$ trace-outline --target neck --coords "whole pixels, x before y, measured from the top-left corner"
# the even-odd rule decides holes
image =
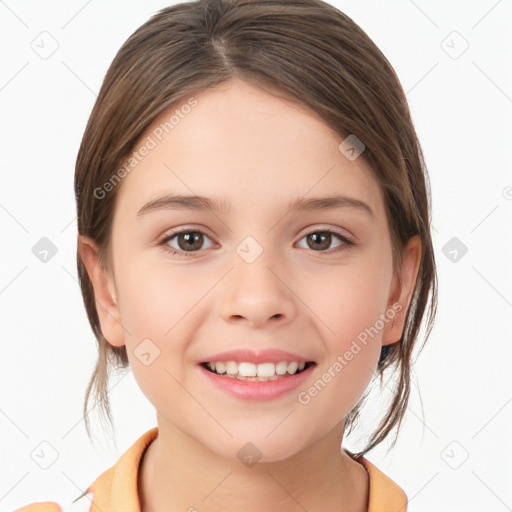
[[[343,435],[343,423],[331,431],[322,439],[284,460],[273,462],[259,462],[252,466],[246,466],[239,461],[224,458],[188,436],[171,424],[159,420],[159,434],[148,447],[141,462],[139,478],[139,496],[142,512],[160,512],[164,510],[217,511],[225,509],[244,509],[253,512],[291,512],[301,508],[311,512],[327,510],[358,512],[367,512],[368,476],[364,467],[349,456],[341,447]]]

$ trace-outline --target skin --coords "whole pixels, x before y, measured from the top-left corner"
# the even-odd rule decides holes
[[[368,476],[364,468],[340,448],[344,433],[344,419],[366,388],[377,365],[381,346],[399,341],[420,261],[420,240],[415,236],[404,249],[402,277],[393,274],[391,242],[382,191],[363,157],[350,162],[337,147],[344,138],[327,127],[320,118],[300,104],[278,98],[246,82],[235,80],[194,96],[199,104],[123,179],[119,189],[113,221],[110,272],[100,268],[96,244],[80,235],[79,250],[94,287],[102,333],[113,347],[126,346],[131,368],[140,388],[156,408],[159,435],[146,452],[140,467],[139,493],[142,511],[247,509],[253,512],[317,510],[367,511]],[[257,403],[232,397],[209,385],[196,364],[204,356],[240,347],[282,349],[300,354],[318,363],[305,385],[278,398]],[[365,329],[397,302],[403,309],[378,332],[308,404],[300,404],[296,396],[320,377]],[[184,209],[163,209],[138,216],[141,207],[164,192],[195,194],[229,201],[230,213]],[[366,202],[372,209],[373,217],[355,208],[289,213],[285,205],[294,198],[331,196],[334,191]],[[178,258],[157,243],[169,232],[182,227],[205,233],[196,250]],[[335,235],[319,251],[306,235],[331,227],[356,243],[348,249]],[[248,235],[254,238],[264,251],[253,263],[247,263],[235,250]],[[149,338],[161,353],[148,367],[133,353],[142,340]],[[250,468],[241,463],[236,452],[250,440],[262,452],[261,460]],[[177,236],[166,245],[186,252],[186,241]],[[170,115],[175,106],[162,114],[141,140]]]

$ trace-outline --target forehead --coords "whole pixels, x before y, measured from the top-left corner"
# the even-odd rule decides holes
[[[302,104],[275,96],[241,80],[234,80],[220,86],[206,90],[168,108],[156,119],[141,138],[135,150],[139,157],[122,181],[117,200],[120,208],[137,209],[163,192],[202,195],[228,201],[230,207],[244,209],[250,206],[279,205],[305,195],[348,194],[373,205],[378,214],[383,212],[382,192],[364,159],[349,160],[338,148],[344,138],[329,127],[312,111]]]

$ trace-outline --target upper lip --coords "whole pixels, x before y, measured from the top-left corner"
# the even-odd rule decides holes
[[[256,351],[248,349],[234,349],[234,350],[222,352],[203,359],[200,363],[213,362],[219,362],[234,361],[239,363],[242,362],[250,362],[256,364],[268,362],[272,362],[276,363],[284,361],[291,362],[308,362],[313,360],[291,352],[284,351],[279,349],[264,349]]]

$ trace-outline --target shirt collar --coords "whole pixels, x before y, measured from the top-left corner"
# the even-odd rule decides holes
[[[118,460],[116,464],[101,474],[87,490],[87,493],[93,492],[93,503],[97,508],[91,507],[91,511],[101,510],[135,512],[140,512],[140,505],[138,497],[138,482],[140,462],[147,447],[158,436],[158,427],[153,427],[141,436]],[[387,512],[391,509],[395,512],[407,512],[407,497],[403,490],[391,479],[364,457],[357,458],[349,451],[345,449],[349,456],[364,466],[369,476],[369,502],[368,512]]]

